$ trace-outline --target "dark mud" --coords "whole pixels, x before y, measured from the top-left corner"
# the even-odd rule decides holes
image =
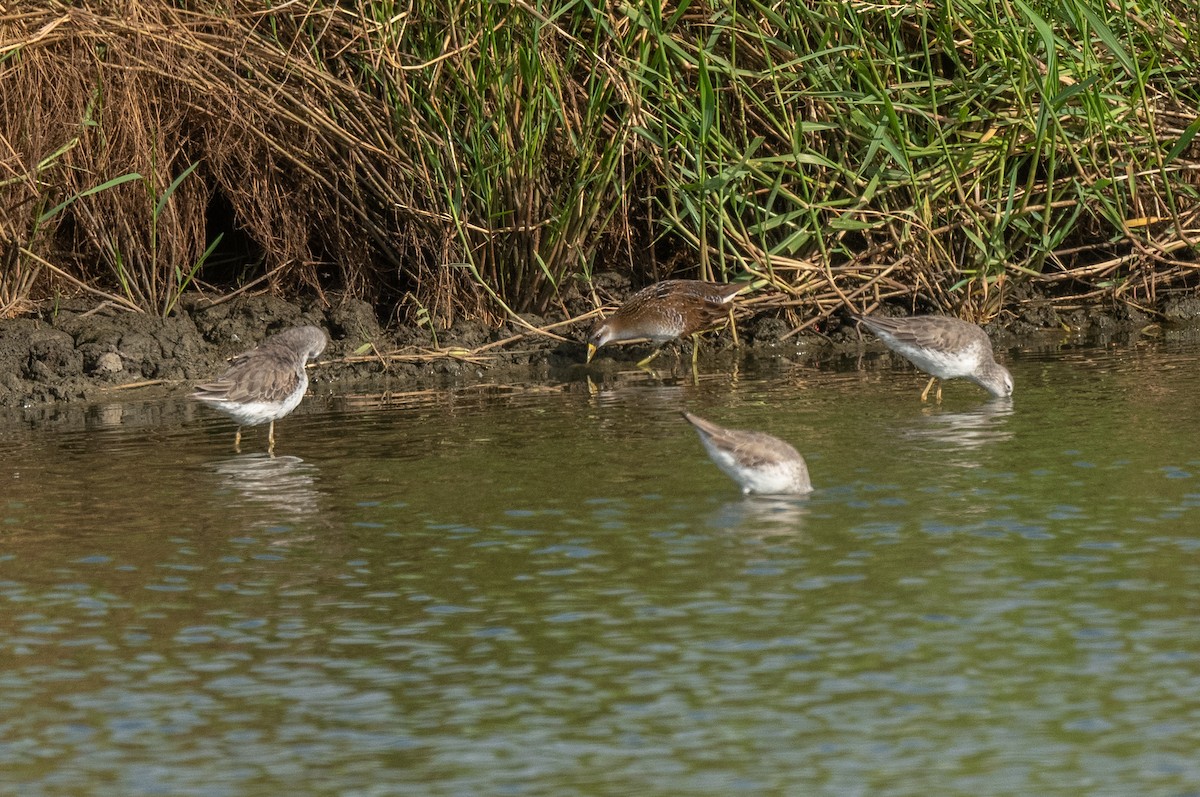
[[[331,342],[312,376],[315,385],[388,376],[395,389],[418,388],[460,379],[478,379],[485,371],[518,367],[528,375],[531,366],[569,363],[583,352],[582,345],[533,336],[489,353],[476,364],[451,357],[431,357],[425,362],[397,362],[381,356],[362,362],[346,362],[366,354],[402,352],[423,357],[436,350],[456,347],[468,350],[515,334],[513,328],[492,329],[465,324],[434,336],[420,328],[383,329],[368,303],[348,300],[327,308],[312,302],[300,305],[269,296],[255,296],[204,307],[197,301],[183,302],[175,314],[167,318],[85,307],[57,307],[32,317],[0,321],[0,407],[29,406],[75,400],[90,400],[140,387],[185,389],[220,372],[229,357],[255,346],[269,335],[296,324],[313,323],[329,331]]]
[[[567,342],[531,333],[472,358],[462,354],[529,331],[511,322],[497,329],[464,322],[433,336],[426,328],[383,328],[370,305],[353,299],[325,307],[314,301],[298,304],[267,296],[253,296],[205,307],[199,299],[183,302],[174,316],[162,318],[91,307],[57,307],[35,316],[0,322],[0,408],[109,397],[140,386],[182,390],[221,371],[227,358],[258,344],[265,337],[294,324],[311,323],[326,328],[333,340],[313,373],[314,386],[333,386],[385,379],[389,390],[416,390],[476,383],[511,383],[596,378],[624,369],[651,350],[646,346],[613,346],[604,348],[590,367],[584,367],[585,338],[592,321],[556,330]],[[802,362],[834,358],[860,350],[863,342],[854,328],[835,318],[805,335],[788,336],[791,327],[783,319],[768,314],[738,322],[740,345],[735,351],[730,334],[705,336],[701,358],[737,358],[756,364]],[[1125,306],[1060,312],[1051,303],[1030,296],[1018,303],[1007,324],[988,328],[1001,348],[1027,336],[1048,330],[1086,336],[1145,333],[1157,320]],[[1165,303],[1159,316],[1166,324],[1200,321],[1200,297],[1185,295]],[[655,364],[664,370],[686,367],[690,344],[671,345]],[[409,354],[413,361],[363,354]],[[527,318],[535,326],[556,320]],[[455,348],[457,356],[434,356]]]

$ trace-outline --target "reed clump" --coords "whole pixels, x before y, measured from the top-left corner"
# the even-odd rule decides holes
[[[55,293],[85,291],[121,306],[166,314],[185,289],[220,293],[261,285],[283,293],[342,291],[417,321],[446,326],[462,315],[496,320],[512,312],[549,313],[599,270],[620,270],[640,281],[672,275],[727,279],[750,272],[775,287],[757,302],[809,323],[844,306],[893,299],[977,317],[994,316],[1020,286],[1039,285],[1060,305],[1120,301],[1153,309],[1165,293],[1197,286],[1200,24],[1190,5],[1172,0],[1117,6],[1081,0],[960,0],[919,4],[821,0],[668,3],[377,1],[290,4],[149,0],[30,0],[0,16],[0,313],[17,314]]]

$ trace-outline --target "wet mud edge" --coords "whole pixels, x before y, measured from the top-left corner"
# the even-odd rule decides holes
[[[312,375],[315,387],[386,378],[392,391],[488,382],[524,383],[579,378],[623,366],[650,350],[646,347],[607,347],[588,370],[583,365],[589,321],[556,330],[567,342],[532,334],[486,352],[476,363],[445,356],[422,362],[399,362],[361,354],[411,351],[417,353],[454,348],[468,351],[528,331],[514,322],[497,328],[463,321],[435,335],[424,327],[383,328],[369,303],[349,299],[328,307],[315,301],[290,302],[268,295],[242,297],[207,307],[198,300],[181,302],[177,311],[167,318],[94,308],[58,306],[27,317],[0,321],[0,408],[95,399],[147,382],[162,389],[188,390],[195,383],[219,373],[229,357],[253,347],[269,335],[296,324],[313,323],[328,331],[332,341]],[[738,322],[738,357],[784,362],[818,360],[861,348],[862,340],[846,319],[835,317],[807,334],[788,336],[790,325],[776,315],[766,314]],[[1094,335],[1143,330],[1159,321],[1125,306],[1058,312],[1046,303],[1032,299],[1021,303],[1005,325],[987,328],[997,342],[1049,330]],[[1185,295],[1162,309],[1162,323],[1194,324],[1200,320],[1200,298]],[[706,336],[704,354],[728,354],[733,346],[730,334]],[[537,327],[558,320],[525,317],[526,321]],[[357,354],[357,362],[343,361]]]

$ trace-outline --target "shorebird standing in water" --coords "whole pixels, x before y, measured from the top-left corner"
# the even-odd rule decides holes
[[[1010,372],[994,360],[992,344],[984,330],[975,324],[951,317],[926,315],[901,318],[873,317],[851,314],[855,320],[865,325],[881,339],[889,348],[907,359],[920,369],[932,376],[921,395],[921,400],[926,401],[931,387],[937,382],[936,403],[942,402],[941,380],[962,377],[974,382],[996,397],[1012,396],[1013,382]]]
[[[682,412],[683,417],[695,428],[710,457],[719,468],[739,484],[744,494],[756,493],[768,495],[803,494],[811,492],[812,488],[805,460],[790,444],[766,433],[725,428],[687,412]]]
[[[598,349],[609,343],[637,339],[648,339],[659,346],[650,355],[637,363],[638,367],[645,368],[659,353],[665,343],[690,334],[693,339],[692,365],[696,366],[699,333],[712,327],[730,313],[733,297],[748,286],[744,284],[725,284],[694,280],[668,280],[653,284],[635,293],[610,316],[596,325],[589,339],[587,359],[589,364]]]
[[[232,417],[238,425],[235,437],[235,450],[239,451],[242,426],[254,426],[269,421],[268,452],[273,455],[275,441],[274,422],[286,416],[299,405],[308,387],[308,377],[305,366],[308,360],[315,358],[325,349],[328,339],[324,331],[314,326],[300,326],[285,330],[268,338],[256,348],[235,356],[226,371],[214,380],[197,386],[191,396]]]

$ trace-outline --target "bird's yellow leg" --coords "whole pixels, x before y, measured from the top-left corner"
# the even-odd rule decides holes
[[[663,347],[659,347],[653,351],[650,355],[637,363],[636,366],[640,368],[645,368],[650,362],[654,360],[661,351]]]
[[[739,348],[740,344],[733,310],[732,307],[729,312],[728,321],[732,334],[734,346]]]
[[[274,455],[275,438],[274,433],[274,421],[272,420],[269,426],[269,434],[268,439],[269,443],[268,448],[268,454],[273,457]]]
[[[942,404],[942,385],[941,381],[939,381],[936,393],[936,404]]]
[[[236,431],[235,436],[235,452],[240,453],[241,427],[239,426]]]
[[[933,386],[937,381],[937,377],[932,377],[926,386],[920,397],[921,401],[923,402],[927,401],[928,394]],[[939,388],[939,396],[940,394],[940,386]]]
[[[699,337],[699,333],[694,333],[692,336],[693,343],[692,366],[693,383],[698,385],[698,359]]]

